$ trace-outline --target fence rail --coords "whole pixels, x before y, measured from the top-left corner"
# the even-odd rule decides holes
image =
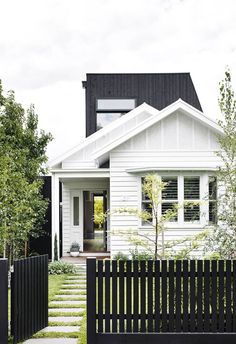
[[[7,344],[8,340],[8,263],[7,259],[0,259],[0,344]]]
[[[92,258],[87,260],[87,288],[88,344],[111,343],[117,344],[129,342],[130,343],[166,343],[174,339],[174,343],[198,343],[201,336],[201,343],[221,343],[224,339],[228,344],[236,342],[236,261],[183,260],[173,261],[108,261],[96,260]]]
[[[14,338],[14,344],[29,338],[35,333],[48,325],[48,256],[46,255],[27,258],[14,261],[14,272],[12,273],[11,284],[11,332]]]

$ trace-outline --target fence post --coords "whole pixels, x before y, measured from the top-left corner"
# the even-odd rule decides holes
[[[87,344],[96,344],[96,258],[88,258],[87,261]]]
[[[7,344],[8,340],[8,263],[7,259],[0,259],[0,344]]]

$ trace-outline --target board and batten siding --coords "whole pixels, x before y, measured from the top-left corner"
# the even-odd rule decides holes
[[[130,242],[123,233],[136,229],[143,232],[150,231],[150,228],[141,227],[141,220],[132,215],[122,214],[114,212],[115,209],[125,208],[141,208],[141,176],[145,174],[140,172],[133,173],[132,169],[150,169],[150,171],[160,169],[162,175],[168,174],[177,175],[186,175],[190,174],[203,176],[201,180],[207,182],[208,175],[214,174],[213,170],[217,168],[220,164],[219,159],[214,152],[218,149],[218,144],[214,132],[195,120],[180,113],[170,115],[170,116],[156,124],[119,146],[110,153],[110,194],[111,216],[110,220],[112,233],[111,240],[111,253],[113,255],[120,251],[128,254],[130,250]],[[184,224],[184,226],[175,225],[171,224],[165,235],[166,239],[179,239],[191,235],[196,234],[203,229],[203,224]],[[192,171],[199,169],[199,172]]]

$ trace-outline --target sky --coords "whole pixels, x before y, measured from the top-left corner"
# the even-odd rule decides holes
[[[52,160],[83,140],[85,136],[85,91],[82,87],[82,81],[86,79],[86,73],[145,73],[190,72],[204,112],[208,116],[215,120],[221,116],[218,107],[219,81],[223,79],[226,66],[231,70],[234,90],[236,87],[236,0],[230,0],[29,0],[0,0],[0,76],[5,91],[15,90],[17,101],[27,108],[33,103],[39,118],[39,127],[47,132],[51,132],[54,138],[48,147],[48,157]]]

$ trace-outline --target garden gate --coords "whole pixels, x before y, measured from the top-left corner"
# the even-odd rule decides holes
[[[87,261],[87,344],[139,344],[143,343],[148,344],[220,344],[224,342],[228,344],[236,344],[236,261],[183,260],[157,261],[104,261],[91,258]]]
[[[7,344],[8,340],[8,263],[7,259],[0,259],[0,344]]]
[[[14,272],[12,273],[11,284],[11,332],[14,338],[14,344],[29,338],[35,333],[48,325],[48,255],[42,255],[18,260],[14,261]]]

